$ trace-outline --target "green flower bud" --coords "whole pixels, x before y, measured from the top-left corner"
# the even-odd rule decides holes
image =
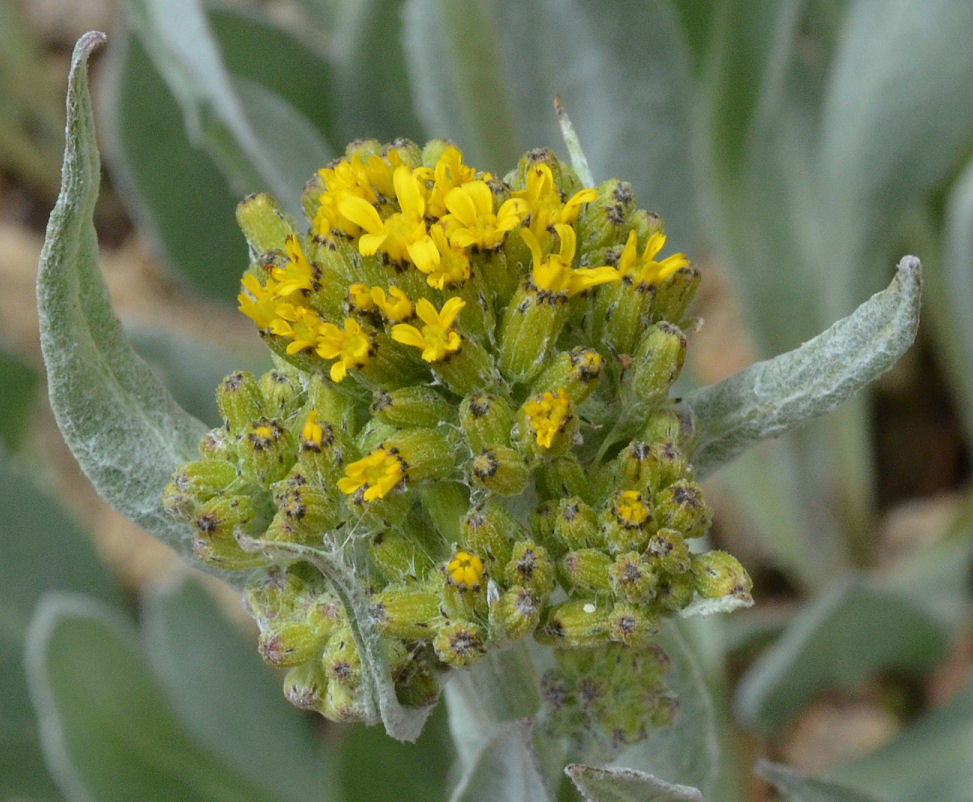
[[[193,546],[195,556],[207,563],[230,570],[241,570],[258,566],[266,563],[266,558],[259,554],[251,554],[241,548],[234,537],[237,531],[248,533],[259,528],[259,518],[255,511],[252,499],[245,495],[226,495],[213,498],[199,506],[193,524],[196,530]]]
[[[266,193],[257,193],[248,196],[236,206],[236,219],[248,242],[252,261],[259,261],[267,252],[284,248],[286,238],[294,234],[294,224],[273,197]]]
[[[260,418],[255,420],[243,430],[239,443],[240,465],[242,475],[264,487],[268,487],[286,476],[296,460],[295,445],[293,438],[280,421]]]
[[[425,550],[417,547],[416,540],[397,532],[382,531],[373,536],[369,545],[369,555],[372,561],[390,583],[402,582],[409,579],[418,580],[424,579],[433,567],[434,563]]]
[[[343,518],[343,511],[334,493],[326,493],[318,487],[308,483],[306,478],[300,473],[292,473],[287,480],[279,485],[274,498],[279,509],[267,532],[268,539],[290,542],[320,543],[325,533],[337,526]]]
[[[639,435],[640,439],[649,442],[667,442],[673,444],[676,448],[685,452],[691,451],[696,436],[694,416],[691,409],[686,404],[671,404],[654,410],[649,414]]]
[[[405,706],[419,708],[426,707],[434,703],[438,699],[440,689],[435,674],[424,661],[412,660],[405,669],[400,671],[394,676],[396,695],[399,703]]]
[[[582,254],[609,246],[620,241],[624,242],[629,227],[628,220],[635,207],[636,200],[630,184],[616,179],[611,179],[599,184],[597,198],[582,209],[577,222],[579,250]]]
[[[284,693],[289,702],[297,708],[323,712],[324,706],[324,701],[328,686],[328,680],[323,668],[318,660],[311,660],[301,665],[292,667],[286,674],[283,683]]]
[[[545,599],[554,588],[555,580],[555,567],[545,548],[532,541],[519,541],[514,544],[510,559],[504,568],[504,577],[508,586],[518,585],[533,593],[539,599]]]
[[[433,647],[437,656],[445,664],[454,668],[465,668],[471,665],[481,658],[486,652],[484,641],[484,634],[481,627],[469,621],[451,621],[439,628],[433,640]]]
[[[577,345],[569,351],[558,354],[544,371],[531,385],[531,394],[538,394],[563,388],[577,406],[584,402],[597,387],[604,365],[604,360],[595,349]]]
[[[651,305],[651,321],[667,320],[678,323],[682,321],[686,311],[696,292],[701,278],[700,272],[694,267],[689,266],[681,268],[657,285],[656,292]]]
[[[658,618],[644,609],[644,607],[628,602],[620,602],[615,604],[608,619],[609,638],[613,641],[621,643],[634,648],[644,648],[660,630]]]
[[[418,491],[423,509],[431,520],[434,530],[431,534],[438,535],[441,543],[455,543],[462,539],[461,523],[470,507],[470,491],[464,483],[441,481],[419,486]]]
[[[332,634],[325,647],[321,659],[321,663],[329,682],[343,684],[355,689],[360,685],[361,675],[361,658],[355,643],[349,626],[345,626]]]
[[[422,164],[422,152],[416,144],[407,138],[401,137],[397,137],[382,148],[382,155],[388,158],[392,152],[398,155],[404,165],[415,168]]]
[[[746,571],[736,558],[723,551],[713,550],[705,553],[691,555],[691,571],[696,592],[703,598],[720,598],[726,596],[731,596],[749,601],[752,588],[752,581]]]
[[[508,403],[502,397],[481,393],[473,393],[462,400],[459,410],[459,421],[474,454],[493,446],[509,446],[511,429],[514,421],[514,415]]]
[[[455,407],[433,388],[423,385],[414,385],[389,391],[384,389],[377,391],[374,395],[370,410],[375,417],[388,424],[398,427],[427,427],[434,428],[441,423],[455,420]]]
[[[558,564],[559,572],[565,586],[575,588],[596,593],[606,593],[610,590],[609,577],[609,570],[612,565],[612,559],[601,550],[589,548],[569,552],[561,558]]]
[[[645,551],[645,557],[655,571],[673,574],[686,572],[690,567],[690,555],[688,545],[680,532],[674,529],[661,528],[650,538]]]
[[[638,491],[622,491],[615,494],[606,505],[600,517],[602,534],[605,543],[611,553],[616,554],[627,551],[641,551],[645,546],[655,526],[652,508]]]
[[[303,404],[305,400],[305,394],[297,372],[289,367],[285,370],[281,369],[274,369],[263,374],[258,381],[258,386],[263,399],[263,406],[274,418],[285,419],[294,414]]]
[[[539,642],[561,648],[589,648],[606,644],[609,639],[609,617],[613,606],[604,600],[576,599],[551,607],[534,636]]]
[[[433,637],[435,624],[441,616],[440,611],[441,599],[439,595],[409,585],[387,588],[372,597],[372,616],[378,630],[383,634],[408,640],[423,640]]]
[[[523,534],[522,527],[504,506],[497,501],[490,499],[482,505],[471,509],[461,522],[461,542],[466,549],[483,557],[488,566],[494,564],[504,567],[510,559],[514,540]]]
[[[655,511],[659,526],[678,530],[685,538],[689,539],[701,536],[710,528],[712,517],[711,510],[705,502],[700,487],[695,482],[680,480],[669,485],[655,496]]]
[[[227,422],[230,431],[235,434],[242,432],[248,428],[253,420],[261,418],[263,414],[263,396],[253,375],[242,370],[225,377],[217,389],[217,403],[220,413]]]
[[[592,489],[584,469],[575,454],[569,452],[561,456],[546,460],[540,465],[535,474],[539,490],[548,496],[555,499],[561,499],[567,496],[591,498]]]
[[[329,682],[327,688],[321,709],[322,714],[332,721],[348,723],[362,721],[364,717],[364,710],[361,704],[358,691],[353,689],[342,683]]]
[[[211,459],[220,459],[236,463],[237,453],[235,438],[230,435],[225,428],[221,427],[209,431],[200,439],[199,449],[204,458]]]
[[[540,620],[540,605],[536,597],[528,590],[518,585],[514,585],[501,594],[497,607],[497,627],[500,633],[500,639],[511,640],[517,640],[534,631]],[[494,623],[491,619],[491,630]]]
[[[575,496],[562,499],[558,505],[556,514],[553,520],[553,532],[555,536],[569,550],[600,546],[604,543],[597,516],[592,508],[580,498]]]
[[[522,493],[528,485],[530,478],[530,470],[520,453],[512,448],[500,446],[484,449],[472,459],[470,471],[474,479],[489,491],[501,495],[516,495]]]
[[[163,493],[163,505],[173,515],[185,521],[195,516],[197,505],[225,492],[238,479],[236,465],[225,460],[217,459],[203,459],[183,465],[176,471]]]
[[[567,316],[567,304],[551,301],[534,291],[521,286],[516,292],[504,312],[500,327],[499,340],[499,367],[504,377],[513,384],[525,383],[531,380],[543,367],[550,350],[554,344]]]
[[[270,626],[261,630],[258,639],[258,650],[263,658],[268,664],[278,667],[289,667],[301,665],[319,656],[328,632],[322,632],[304,620],[284,619],[277,621],[272,621]]]
[[[399,456],[405,463],[403,469],[408,482],[414,483],[434,479],[441,479],[450,475],[454,470],[456,449],[454,444],[443,434],[437,430],[426,428],[401,429],[384,439],[382,446],[386,452]]]
[[[490,388],[499,383],[491,354],[476,340],[464,338],[459,350],[430,365],[433,374],[452,392],[461,397],[479,389]]]
[[[688,571],[681,574],[675,574],[667,575],[659,579],[656,590],[655,602],[660,610],[671,612],[680,610],[687,606],[693,599],[695,584],[693,575]]]
[[[657,579],[651,567],[637,552],[630,551],[618,554],[609,569],[608,575],[610,587],[617,598],[638,603],[648,601],[654,595]]]
[[[643,335],[634,355],[634,363],[628,374],[630,388],[636,398],[643,404],[649,407],[654,406],[667,396],[669,389],[681,371],[685,355],[686,345],[686,337],[676,325],[662,321],[654,325]]]

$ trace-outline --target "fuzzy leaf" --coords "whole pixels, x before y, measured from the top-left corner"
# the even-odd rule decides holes
[[[755,764],[754,771],[773,785],[776,790],[783,795],[784,799],[794,802],[876,802],[876,798],[862,793],[843,785],[829,781],[805,776],[786,766],[761,759]]]
[[[850,688],[871,671],[889,668],[907,672],[923,671],[948,652],[948,637],[938,623],[910,600],[860,582],[847,582],[835,586],[799,614],[776,643],[764,652],[743,677],[738,687],[735,705],[737,715],[745,725],[762,732],[773,732],[805,705],[814,694],[831,686]]]
[[[914,340],[918,324],[922,282],[921,266],[918,259],[909,255],[900,261],[895,278],[887,289],[875,294],[855,311],[797,349],[753,365],[719,383],[695,391],[686,399],[696,414],[700,435],[693,460],[702,474],[709,473],[760,440],[780,435],[828,412],[890,368]]]
[[[165,694],[141,656],[132,626],[116,612],[85,597],[53,593],[42,598],[29,629],[26,664],[48,763],[66,798],[73,800],[108,799],[170,800],[174,799],[239,800],[272,800],[277,798],[194,740],[181,725]]]
[[[175,522],[162,508],[161,492],[175,468],[198,455],[197,444],[206,427],[179,406],[149,367],[135,354],[112,310],[108,292],[98,268],[98,245],[91,217],[99,188],[99,162],[87,80],[87,57],[106,37],[94,31],[79,39],[72,60],[68,92],[68,120],[61,192],[49,222],[38,274],[38,299],[41,344],[47,372],[51,406],[64,439],[95,488],[113,507],[147,531],[162,540],[202,570],[225,577],[224,573],[198,562],[192,555],[192,535],[189,527]]]
[[[703,796],[698,789],[688,786],[669,783],[647,773],[630,769],[597,768],[580,764],[570,764],[565,767],[565,772],[588,802],[703,802]]]
[[[365,723],[374,724],[381,720],[389,735],[399,740],[412,742],[417,739],[432,708],[410,709],[404,707],[398,702],[387,659],[381,643],[381,637],[375,628],[370,604],[359,579],[341,554],[294,543],[276,542],[240,537],[239,542],[244,549],[263,552],[278,562],[291,562],[302,559],[315,566],[328,581],[345,606],[354,640],[362,659],[365,712]]]
[[[450,798],[450,802],[481,802],[485,800],[506,800],[510,802],[543,802],[550,799],[534,754],[530,720],[524,719],[499,724],[490,734],[471,766],[464,774]]]

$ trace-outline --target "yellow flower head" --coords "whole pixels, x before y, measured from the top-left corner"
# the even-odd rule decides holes
[[[423,263],[416,263],[416,267],[427,276],[427,284],[432,287],[441,290],[447,285],[462,285],[470,276],[470,263],[465,249],[453,246],[449,244],[443,225],[433,225],[429,231],[430,236],[436,247],[436,251],[429,254],[431,258]]]
[[[618,268],[627,283],[633,283],[638,291],[643,291],[663,280],[681,268],[690,265],[689,260],[681,253],[672,254],[661,261],[655,261],[655,257],[665,245],[666,236],[660,232],[656,232],[651,235],[641,255],[637,254],[637,233],[633,230],[629,234],[626,244],[619,259]]]
[[[619,523],[627,528],[639,528],[650,518],[650,511],[641,494],[637,491],[629,490],[621,493],[614,504],[613,511]]]
[[[467,165],[463,164],[461,151],[455,147],[449,147],[441,155],[434,168],[420,167],[415,170],[415,174],[422,182],[432,182],[427,203],[427,213],[430,217],[437,218],[442,217],[447,211],[445,197],[452,189],[474,180],[476,176],[476,169]],[[490,178],[489,174],[483,174],[484,181]]]
[[[307,420],[301,432],[301,444],[302,448],[316,451],[320,451],[323,445],[324,435],[324,429],[316,420],[318,409],[311,409],[308,414]]]
[[[281,298],[288,296],[297,291],[310,291],[317,288],[315,272],[305,256],[296,235],[292,234],[285,239],[285,248],[288,258],[282,267],[275,267],[272,271],[272,276],[278,283],[275,289],[275,296]]]
[[[376,308],[375,302],[372,297],[372,288],[368,285],[364,283],[355,283],[349,286],[346,300],[351,310],[355,312],[370,312]]]
[[[565,300],[592,287],[619,279],[620,275],[618,270],[609,266],[575,269],[571,267],[576,252],[576,234],[574,228],[567,224],[557,223],[555,227],[560,243],[558,254],[553,253],[543,257],[540,244],[531,229],[523,228],[520,233],[532,254],[533,263],[531,273],[531,283],[537,291],[551,295],[560,300]]]
[[[380,287],[372,287],[370,291],[371,298],[375,306],[379,308],[388,320],[397,323],[410,319],[413,315],[413,305],[406,293],[397,287],[391,286],[387,295]]]
[[[341,492],[349,495],[364,487],[363,500],[368,502],[385,497],[405,476],[403,461],[395,454],[379,446],[363,458],[347,465],[344,477],[338,479],[337,486]]]
[[[445,198],[445,204],[450,213],[443,218],[451,244],[460,248],[472,247],[484,250],[493,250],[501,245],[507,232],[519,226],[527,212],[527,205],[523,200],[514,198],[506,200],[495,214],[493,210],[493,193],[486,181],[473,181],[450,190]]]
[[[272,279],[268,279],[266,286],[261,286],[257,278],[252,274],[247,274],[242,278],[241,283],[244,290],[237,297],[239,304],[238,309],[248,317],[252,319],[259,329],[264,330],[270,329],[272,323],[277,316],[275,309],[277,303],[274,297],[274,290],[277,284]]]
[[[423,260],[430,248],[436,249],[429,237],[424,220],[425,206],[420,183],[407,165],[400,165],[393,171],[393,181],[395,192],[401,211],[393,214],[383,221],[374,206],[360,198],[348,196],[339,201],[338,208],[341,214],[354,222],[367,233],[362,234],[358,243],[359,252],[367,257],[380,250],[395,262]]]
[[[416,305],[416,314],[424,324],[420,330],[410,324],[399,324],[392,327],[391,334],[392,339],[403,344],[422,349],[422,359],[428,362],[435,362],[460,349],[463,339],[451,327],[457,315],[466,304],[460,297],[452,297],[443,304],[442,310],[438,312],[430,301],[424,298],[419,300]]]
[[[445,568],[449,581],[461,590],[478,590],[484,573],[484,565],[482,559],[474,553],[460,550],[456,552]]]
[[[524,410],[527,416],[529,425],[534,434],[536,443],[543,448],[550,448],[556,434],[562,430],[569,417],[570,405],[570,399],[568,395],[562,388],[558,388],[555,392],[547,391],[524,404]]]
[[[331,365],[330,376],[333,381],[340,382],[347,374],[348,368],[362,368],[369,360],[372,353],[372,342],[367,332],[352,318],[345,318],[343,330],[330,323],[322,323],[318,333],[316,353],[324,359],[338,359]]]
[[[548,164],[539,163],[530,168],[525,177],[526,189],[515,193],[513,197],[524,200],[529,216],[529,228],[536,238],[540,239],[545,231],[557,223],[572,224],[577,219],[581,206],[597,198],[597,189],[583,189],[573,195],[567,202],[563,201],[560,191],[555,186],[553,174]]]

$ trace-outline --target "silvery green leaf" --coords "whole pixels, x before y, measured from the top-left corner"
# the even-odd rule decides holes
[[[702,793],[696,788],[667,782],[647,773],[630,769],[600,768],[578,764],[570,764],[565,767],[565,772],[588,802],[703,802]]]
[[[897,273],[889,287],[871,297],[855,311],[797,349],[753,365],[716,384],[694,391],[686,400],[696,413],[699,436],[693,460],[703,475],[712,471],[760,440],[779,435],[828,412],[890,368],[914,340],[918,324],[922,282],[921,264],[917,258],[908,255],[899,262]]]
[[[398,701],[388,662],[380,635],[374,625],[371,606],[360,579],[344,555],[295,543],[273,542],[261,539],[238,537],[241,547],[251,551],[259,551],[279,562],[292,562],[303,559],[319,570],[340,598],[346,610],[355,644],[361,656],[363,669],[362,675],[365,722],[371,724],[382,722],[390,736],[402,741],[416,741],[433,706],[419,709],[403,707]]]
[[[760,759],[754,766],[755,772],[773,785],[776,790],[783,795],[784,799],[794,802],[877,802],[876,798],[835,782],[802,775],[787,766]]]
[[[49,222],[38,273],[38,300],[41,345],[47,371],[51,407],[65,440],[96,489],[113,507],[202,569],[223,576],[221,572],[197,562],[192,554],[192,534],[189,527],[175,522],[162,508],[161,493],[173,470],[198,454],[197,444],[206,427],[179,407],[155,375],[133,351],[111,307],[108,292],[98,268],[98,246],[91,218],[99,187],[99,161],[86,72],[87,57],[106,37],[94,31],[79,39],[72,60],[68,91],[68,119],[61,191]]]
[[[762,733],[774,732],[792,715],[802,709],[815,694],[831,687],[851,689],[868,673],[882,669],[894,669],[904,672],[921,672],[946,655],[949,644],[948,636],[942,625],[912,600],[861,581],[847,581],[836,585],[805,608],[789,625],[782,636],[753,663],[739,683],[734,706],[739,720],[747,726]]]
[[[300,217],[299,191],[310,174],[328,159],[328,149],[307,119],[278,96],[273,104],[288,111],[271,130],[249,105],[256,91],[251,86],[241,95],[227,69],[200,2],[196,0],[130,0],[127,4],[134,27],[157,69],[180,104],[190,138],[208,151],[240,194],[261,190],[273,193],[294,217]],[[269,94],[266,90],[260,94],[261,105],[266,105]]]
[[[450,802],[485,802],[489,800],[504,800],[508,802],[545,802],[552,798],[545,784],[533,749],[532,726],[528,719],[507,722],[500,724],[491,732],[471,765],[461,778],[450,798]]]

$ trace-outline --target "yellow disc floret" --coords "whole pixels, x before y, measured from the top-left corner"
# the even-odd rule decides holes
[[[330,370],[331,379],[339,383],[347,374],[348,368],[362,368],[370,360],[372,345],[369,336],[353,318],[345,318],[343,330],[330,323],[322,323],[319,332],[316,353],[325,359],[336,359]]]
[[[484,565],[482,559],[474,553],[460,550],[456,552],[446,567],[447,576],[450,582],[462,590],[475,590],[479,589],[484,571]]]
[[[671,255],[660,261],[655,261],[655,257],[665,245],[666,236],[660,232],[656,232],[651,235],[641,255],[637,254],[637,234],[633,229],[629,234],[625,247],[619,258],[618,271],[639,290],[644,291],[653,285],[663,280],[681,268],[690,265],[689,261],[682,252]]]
[[[570,399],[568,395],[561,387],[554,392],[548,391],[535,397],[524,405],[524,410],[527,415],[529,425],[534,434],[536,443],[543,448],[550,448],[555,436],[563,427],[569,415],[570,405]]]
[[[565,300],[592,287],[619,279],[621,275],[617,269],[609,266],[573,269],[571,265],[576,251],[576,232],[570,225],[559,223],[554,226],[560,240],[559,251],[543,256],[539,241],[530,229],[524,228],[520,233],[532,253],[533,263],[530,278],[531,284],[536,291],[559,300]]]
[[[403,478],[405,474],[403,462],[399,456],[379,446],[363,458],[347,465],[345,475],[337,481],[337,486],[342,493],[351,494],[364,487],[363,499],[367,502],[382,498],[392,490]]]
[[[424,322],[421,331],[412,325],[406,324],[395,325],[391,331],[391,337],[397,342],[422,349],[422,359],[428,362],[435,362],[460,349],[463,339],[451,327],[457,315],[466,304],[460,297],[452,297],[446,302],[438,313],[432,303],[424,298],[419,300],[416,305],[416,315]]]
[[[619,523],[626,527],[639,527],[647,521],[650,516],[650,511],[640,493],[636,491],[630,490],[621,493],[614,506],[614,512]]]

